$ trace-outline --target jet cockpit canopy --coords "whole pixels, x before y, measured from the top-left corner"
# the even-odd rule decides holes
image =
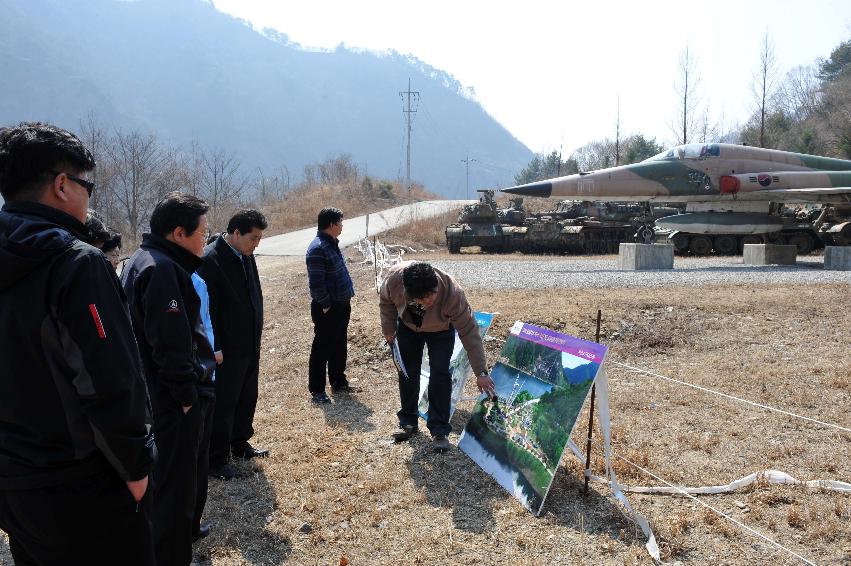
[[[688,159],[702,159],[710,157],[718,157],[720,154],[720,148],[719,144],[687,144],[674,147],[647,159],[644,161],[664,161]]]

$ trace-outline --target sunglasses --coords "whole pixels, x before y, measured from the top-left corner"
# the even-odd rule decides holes
[[[90,199],[95,187],[95,182],[87,180],[65,173],[67,178],[85,188],[87,192]],[[51,171],[51,173],[58,176],[60,172]]]

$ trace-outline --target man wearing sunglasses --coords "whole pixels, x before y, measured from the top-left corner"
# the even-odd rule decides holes
[[[17,564],[154,564],[149,512],[148,476],[155,454],[150,405],[128,312],[115,272],[100,251],[84,242],[86,211],[94,184],[87,178],[95,166],[94,158],[74,134],[47,124],[26,123],[0,129],[0,192],[7,202],[0,213],[0,323],[4,334],[0,346],[0,528],[8,533],[10,550]]]

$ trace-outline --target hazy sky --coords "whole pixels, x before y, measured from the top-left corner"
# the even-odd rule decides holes
[[[483,107],[534,152],[548,151],[562,146],[565,154],[594,139],[613,136],[619,94],[622,131],[653,136],[666,145],[674,140],[670,125],[674,118],[674,85],[680,55],[687,43],[697,59],[702,100],[714,122],[722,122],[727,128],[746,119],[752,102],[751,83],[764,34],[768,31],[782,73],[795,66],[812,64],[817,57],[826,57],[842,41],[851,38],[851,2],[834,0],[752,0],[703,2],[613,1],[568,2],[475,0],[416,2],[315,0],[308,2],[266,0],[213,0],[218,9],[251,22],[255,28],[273,27],[306,48],[332,48],[340,44],[379,51],[390,49],[409,54],[453,75],[466,87],[472,87]]]

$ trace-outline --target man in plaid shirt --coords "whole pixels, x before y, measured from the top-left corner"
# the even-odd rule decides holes
[[[311,315],[314,325],[314,336],[309,361],[309,390],[315,403],[323,404],[332,402],[325,392],[326,370],[333,393],[348,393],[352,391],[345,374],[347,355],[347,332],[351,311],[350,301],[354,294],[353,284],[344,259],[338,245],[338,239],[343,227],[343,212],[337,208],[327,207],[319,211],[317,223],[318,232],[306,251],[306,261],[311,299]]]

